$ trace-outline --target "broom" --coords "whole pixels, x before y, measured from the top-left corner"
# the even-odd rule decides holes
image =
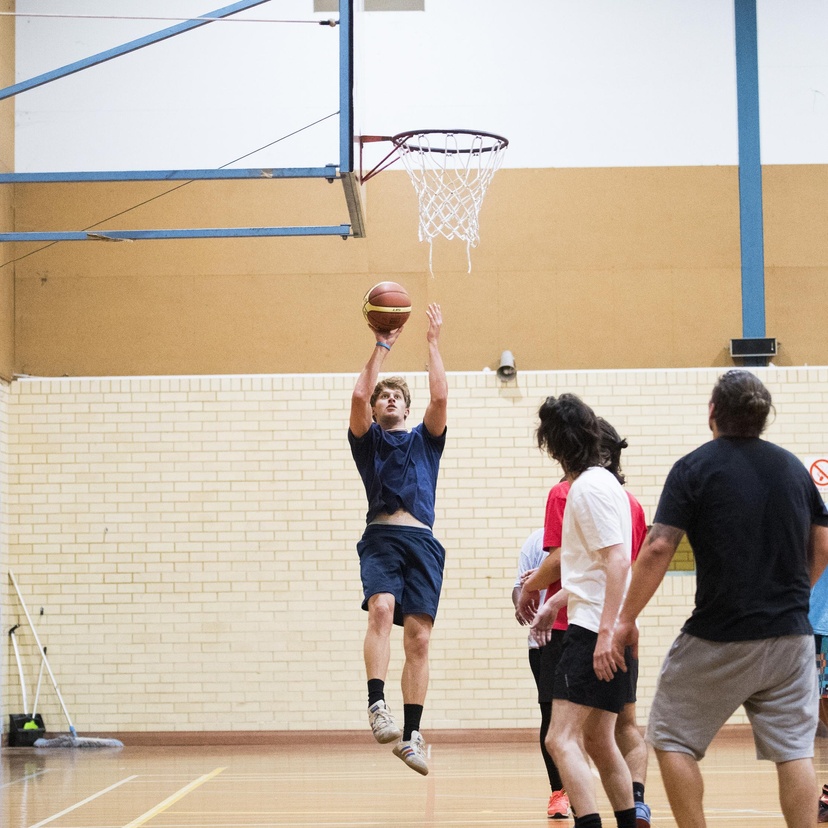
[[[63,734],[51,739],[37,739],[34,743],[34,747],[39,748],[65,747],[74,748],[118,748],[123,747],[123,743],[117,739],[82,737],[78,736],[62,696],[44,648],[41,643],[14,574],[9,570],[9,576],[34,637],[38,649],[42,658],[42,663],[47,671],[66,719],[69,726],[69,734]]]

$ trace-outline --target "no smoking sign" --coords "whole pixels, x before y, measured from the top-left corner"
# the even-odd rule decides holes
[[[810,474],[813,481],[822,493],[828,493],[828,452],[822,455],[807,457],[804,459],[804,463]]]

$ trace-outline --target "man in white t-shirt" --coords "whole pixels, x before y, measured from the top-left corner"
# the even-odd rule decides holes
[[[546,743],[559,769],[575,815],[575,828],[602,828],[592,774],[584,749],[596,766],[619,828],[636,828],[636,813],[629,770],[615,741],[615,722],[630,693],[629,673],[616,670],[612,650],[612,631],[629,582],[632,538],[629,498],[615,476],[600,464],[600,425],[592,409],[573,394],[549,397],[539,409],[538,445],[561,465],[571,485],[564,514],[561,544],[561,590],[544,604],[545,616],[553,615],[566,602],[570,621],[554,680],[552,718]],[[532,628],[543,642],[543,631],[537,616]]]

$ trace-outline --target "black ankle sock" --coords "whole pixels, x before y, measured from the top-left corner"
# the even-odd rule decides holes
[[[404,724],[402,740],[407,741],[411,739],[411,735],[414,730],[419,731],[421,718],[423,711],[423,705],[408,704],[404,704]]]
[[[574,820],[575,828],[602,828],[602,824],[600,816],[598,813],[591,813],[581,817],[575,816]]]
[[[378,701],[384,700],[384,681],[379,679],[368,679],[367,683],[368,689],[368,706],[370,707]]]
[[[636,810],[633,806],[633,808],[621,811],[615,811],[614,814],[616,820],[617,828],[636,828]]]
[[[639,802],[643,803],[645,801],[644,797],[644,793],[645,787],[643,783],[637,782],[633,782],[632,786],[633,788],[633,794],[634,802]]]

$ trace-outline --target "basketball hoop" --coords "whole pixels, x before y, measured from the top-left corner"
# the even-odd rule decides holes
[[[449,240],[460,237],[467,245],[468,272],[471,272],[470,248],[478,246],[479,238],[479,212],[484,197],[495,172],[499,169],[508,140],[498,135],[471,130],[412,130],[393,135],[392,140],[408,172],[418,196],[420,241],[429,241],[429,268],[433,276],[432,263],[433,241],[439,234]]]

